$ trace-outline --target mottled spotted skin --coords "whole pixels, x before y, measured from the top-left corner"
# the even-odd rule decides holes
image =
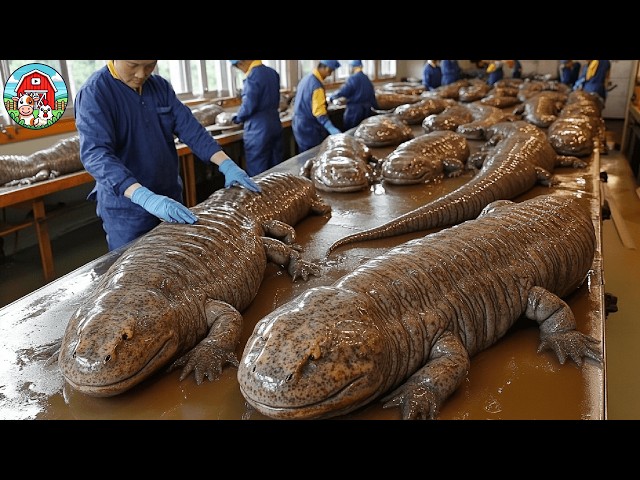
[[[470,149],[466,138],[457,133],[449,131],[435,131],[404,142],[382,160],[382,180],[388,183],[402,185],[438,182],[443,178],[459,176],[464,170],[465,161],[469,158]]]
[[[327,252],[327,256],[337,248],[355,242],[385,238],[417,231],[454,225],[477,217],[485,206],[493,201],[501,199],[511,199],[533,188],[537,183],[548,186],[553,183],[552,174],[554,167],[560,165],[584,167],[584,162],[573,163],[577,158],[557,155],[545,137],[520,131],[515,131],[489,147],[470,156],[467,164],[475,166],[481,163],[481,168],[476,175],[467,182],[449,193],[377,227],[345,236],[332,243]]]
[[[300,258],[299,245],[295,244],[295,231],[291,227],[311,213],[328,214],[331,208],[319,198],[311,181],[295,175],[274,173],[255,179],[262,189],[261,195],[239,187],[217,190],[206,200],[191,209],[199,218],[193,226],[163,223],[131,245],[100,279],[95,288],[74,313],[66,327],[57,362],[65,379],[76,390],[92,396],[113,396],[128,390],[174,360],[171,368],[183,366],[181,381],[193,371],[199,384],[206,375],[211,380],[217,379],[225,363],[237,364],[235,353],[241,334],[242,320],[240,312],[248,306],[257,293],[268,261],[285,266],[293,280],[319,274],[319,267]]]
[[[317,190],[338,193],[359,191],[368,188],[375,179],[375,167],[370,150],[365,144],[354,137],[344,133],[327,136],[323,141],[315,156],[308,159],[300,170],[300,175],[310,178],[314,183]]]
[[[466,377],[472,356],[498,342],[521,315],[540,324],[540,350],[552,349],[563,364],[568,356],[580,366],[586,357],[602,362],[597,340],[578,332],[573,314],[561,297],[570,294],[584,281],[592,265],[596,239],[590,214],[573,197],[544,195],[518,204],[504,199],[486,206],[480,217],[403,244],[368,261],[330,286],[314,287],[260,319],[246,345],[237,371],[241,392],[249,404],[264,415],[281,419],[327,418],[348,413],[380,398],[386,407],[399,407],[403,419],[436,419],[441,406]]]
[[[413,132],[410,126],[404,123],[398,115],[392,114],[386,114],[382,115],[375,115],[362,120],[355,130],[353,134],[355,138],[362,142],[368,147],[380,147],[394,145],[398,145],[407,140],[414,138]]]
[[[54,178],[64,174],[80,171],[84,168],[80,160],[79,145],[79,137],[76,135],[58,142],[51,147],[34,153],[30,155],[0,155],[0,186],[26,185]]]

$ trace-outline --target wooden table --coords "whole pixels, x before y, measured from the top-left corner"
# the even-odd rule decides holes
[[[14,225],[6,226],[0,229],[0,237],[31,226],[35,227],[40,253],[44,277],[47,282],[55,278],[55,271],[47,223],[47,218],[43,199],[48,195],[94,181],[93,177],[86,171],[82,170],[53,179],[35,183],[30,185],[0,188],[0,208],[15,206],[22,203],[29,203],[33,213],[33,220]]]
[[[0,238],[23,229],[34,226],[39,247],[44,279],[48,282],[55,278],[55,268],[47,222],[47,216],[43,199],[48,195],[76,187],[83,184],[94,182],[93,178],[85,169],[53,179],[34,183],[29,185],[9,187],[0,187],[0,208],[17,206],[21,204],[28,204],[33,212],[33,219],[16,224],[0,225]],[[178,147],[181,171],[184,179],[184,194],[186,205],[191,206],[196,205],[195,157],[187,146],[183,145]],[[241,131],[224,135],[223,144],[227,144],[237,141],[241,136]]]
[[[269,420],[254,412],[248,412],[238,385],[235,367],[225,368],[220,379],[196,385],[193,375],[179,382],[180,371],[162,372],[135,388],[116,397],[94,398],[75,392],[65,382],[56,366],[45,366],[47,346],[62,335],[71,315],[96,282],[120,255],[115,250],[5,307],[0,310],[0,370],[0,384],[3,388],[0,398],[0,419],[238,419]],[[589,362],[580,368],[569,360],[562,366],[552,352],[538,352],[539,330],[535,322],[521,319],[497,344],[473,356],[468,377],[442,408],[439,419],[606,420],[606,395],[605,366]],[[314,261],[322,259],[328,245],[346,233],[379,225],[459,186],[469,179],[470,172],[459,177],[428,185],[389,186],[377,185],[361,192],[320,194],[332,207],[331,217],[310,216],[295,226],[298,242],[303,248],[304,258]],[[584,199],[590,206],[598,244],[588,281],[566,300],[576,317],[577,329],[600,340],[604,350],[604,324],[606,312],[602,266],[599,155],[594,153],[586,170],[558,168],[554,173],[559,182],[554,188],[537,186],[514,200],[519,201],[542,194],[557,192],[570,192]],[[422,236],[426,232],[417,232],[397,237],[363,243],[341,251],[330,261],[322,263],[322,276],[295,282],[278,266],[268,265],[256,298],[243,313],[243,333],[237,352],[239,356],[256,323],[270,311],[308,289],[330,284],[362,263],[405,241]],[[392,420],[400,418],[398,409],[383,409],[378,401],[338,419],[363,419]],[[282,163],[271,171],[296,173],[316,149],[312,149]]]

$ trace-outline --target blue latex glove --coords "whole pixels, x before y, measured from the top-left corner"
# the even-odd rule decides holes
[[[242,169],[231,159],[226,159],[220,164],[219,169],[221,173],[225,176],[225,187],[229,188],[235,184],[238,184],[254,192],[261,192],[261,188],[250,178],[246,172]]]
[[[166,196],[156,194],[145,187],[140,187],[133,192],[131,197],[131,201],[139,205],[152,214],[165,221],[175,223],[187,223],[192,224],[197,221],[197,217],[184,205]]]
[[[326,127],[330,135],[332,135],[342,133],[339,129],[332,125],[329,125]]]

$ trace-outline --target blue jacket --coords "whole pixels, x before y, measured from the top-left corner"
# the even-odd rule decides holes
[[[375,95],[375,90],[373,84],[367,75],[362,71],[362,67],[355,67],[352,74],[338,91],[332,97],[332,99],[343,97],[347,99],[346,107],[344,112],[343,121],[343,127],[344,131],[348,130],[359,125],[362,120],[373,115],[372,108],[379,109]]]
[[[160,220],[123,195],[128,187],[137,182],[157,194],[164,195],[182,203],[183,184],[179,172],[179,160],[174,139],[174,134],[190,147],[194,154],[204,162],[210,163],[210,157],[222,148],[193,115],[190,109],[179,100],[169,82],[158,75],[151,75],[143,85],[140,94],[112,75],[108,65],[94,72],[78,91],[75,101],[75,118],[80,144],[80,158],[85,168],[97,182],[87,198],[97,201],[97,214],[102,218],[110,250],[153,228]],[[117,225],[121,220],[123,225],[117,240],[115,232],[109,239],[110,225]]]
[[[312,72],[301,79],[298,85],[294,102],[294,115],[292,119],[292,130],[300,153],[319,145],[329,134],[328,128],[335,127],[329,118],[327,108],[326,93],[320,72],[315,67]]]
[[[460,79],[461,71],[457,60],[441,60],[440,65],[442,75],[441,84],[443,85],[447,85],[456,81]]]
[[[437,65],[432,65],[427,62],[424,67],[423,74],[422,83],[427,90],[434,90],[442,85],[442,74],[441,67]]]
[[[233,119],[234,123],[243,123],[243,142],[245,154],[246,170],[249,176],[254,176],[282,162],[284,153],[282,130],[282,125],[279,114],[280,92],[280,77],[276,70],[263,64],[260,60],[255,60],[250,66],[243,82],[242,101],[241,105]]]
[[[492,85],[503,78],[504,74],[503,65],[501,61],[495,61],[491,62],[487,68],[488,77],[487,78],[487,84]]]
[[[581,87],[584,91],[597,93],[602,99],[606,99],[607,93],[607,87],[608,75],[610,70],[611,64],[609,60],[591,60],[584,70],[584,82]]]
[[[522,66],[520,61],[518,60],[514,60],[513,72],[512,73],[512,78],[522,78]]]
[[[574,61],[569,66],[566,62],[560,65],[560,79],[561,83],[571,86],[573,86],[579,78],[581,69],[581,65],[579,61]]]

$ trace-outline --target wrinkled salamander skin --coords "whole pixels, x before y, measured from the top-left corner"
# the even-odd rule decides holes
[[[265,316],[256,325],[244,349],[238,370],[239,387],[247,402],[260,413],[278,419],[320,419],[346,414],[379,398],[386,408],[399,406],[403,419],[435,419],[446,399],[462,384],[470,366],[470,358],[498,342],[522,315],[538,323],[540,330],[540,350],[552,349],[562,364],[568,357],[581,366],[586,358],[603,361],[598,340],[578,332],[572,311],[561,298],[573,292],[585,280],[592,265],[597,240],[589,212],[569,195],[544,195],[519,203],[503,200],[493,202],[475,219],[400,245],[368,261],[329,286],[313,287]]]
[[[467,165],[481,164],[480,170],[467,182],[449,193],[377,227],[348,235],[337,240],[328,248],[327,255],[331,254],[336,248],[356,242],[385,238],[418,231],[454,225],[477,217],[485,206],[493,201],[501,199],[511,199],[526,192],[539,183],[546,186],[551,186],[553,182],[552,173],[555,166],[573,166],[583,168],[586,164],[575,157],[558,156],[544,135],[533,135],[528,132],[516,130],[493,144],[491,138],[486,142],[492,146],[470,156]]]
[[[382,180],[390,184],[405,185],[423,183],[436,183],[445,177],[454,177],[463,173],[465,163],[470,155],[470,150],[467,140],[463,135],[447,130],[441,130],[428,133],[402,143],[382,160]]]
[[[369,148],[362,142],[350,135],[343,133],[328,136],[322,142],[316,155],[307,160],[300,170],[300,174],[312,180],[317,190],[329,192],[340,193],[359,191],[368,188],[374,181],[376,174],[376,168]]]
[[[289,174],[274,173],[255,177],[262,190],[261,195],[239,187],[217,190],[206,200],[190,209],[199,217],[194,225],[163,223],[130,245],[100,279],[95,288],[72,315],[62,339],[58,363],[65,380],[76,390],[91,396],[113,396],[128,390],[173,361],[171,368],[183,367],[181,381],[193,371],[198,385],[206,375],[210,381],[217,378],[225,363],[238,364],[235,351],[241,335],[242,319],[240,313],[255,299],[268,261],[286,267],[293,280],[319,274],[319,267],[301,259],[292,226],[310,214],[328,214],[331,208],[321,200],[309,179]]]
[[[61,175],[83,170],[83,166],[80,160],[79,137],[75,135],[58,142],[51,147],[34,153],[30,155],[0,155],[0,186],[28,185],[37,182],[55,178]]]

